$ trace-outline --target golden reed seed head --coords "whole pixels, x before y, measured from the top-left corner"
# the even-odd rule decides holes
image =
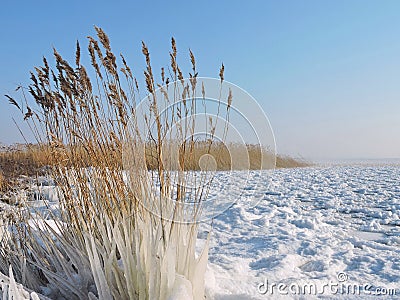
[[[189,53],[192,65],[192,69],[195,74],[196,67],[196,63],[195,58],[193,53],[189,48]],[[196,76],[196,74],[193,75]]]
[[[104,48],[109,51],[111,51],[110,42],[108,37],[102,29],[96,26],[95,25],[95,29],[97,33],[97,35]]]
[[[180,80],[183,85],[184,83],[184,79],[183,74],[179,67],[177,66],[178,75],[178,79]]]
[[[80,54],[81,56],[79,41],[77,41],[76,44],[76,61],[75,61],[77,66],[79,67],[80,65]]]
[[[173,36],[171,39],[171,43],[172,49],[173,53],[172,51],[174,57],[178,56],[177,55],[176,41],[175,40]]]
[[[227,109],[229,109],[231,106],[233,97],[231,88],[229,88],[228,101]]]
[[[92,66],[93,66],[95,70],[97,75],[98,75],[100,79],[103,79],[99,66],[97,63],[95,54],[95,50],[93,40],[91,37],[87,37],[89,38],[89,44],[88,48],[91,59]]]
[[[127,63],[126,62],[126,61],[123,55],[121,53],[120,55],[122,59],[122,61],[124,65],[125,69],[128,73],[130,78],[134,77],[132,75],[132,74],[131,70]]]
[[[222,62],[222,67],[221,65],[219,76],[221,80],[221,83],[224,79],[224,65]]]
[[[177,66],[176,59],[172,53],[170,53],[171,63],[171,67],[173,71],[173,72],[176,76],[177,72]]]

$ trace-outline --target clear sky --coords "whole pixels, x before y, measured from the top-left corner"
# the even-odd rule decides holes
[[[225,66],[225,79],[245,89],[257,99],[268,115],[275,133],[278,152],[312,159],[331,158],[387,158],[400,157],[400,1],[341,0],[313,1],[233,1],[75,1],[34,1],[2,0],[0,12],[0,104],[0,141],[4,143],[18,142],[22,140],[11,118],[22,124],[21,117],[6,102],[4,94],[12,94],[18,83],[29,84],[29,70],[41,63],[42,56],[51,56],[53,45],[67,59],[73,60],[76,39],[80,40],[82,49],[86,46],[86,36],[95,34],[93,24],[102,27],[110,37],[115,53],[123,52],[138,75],[144,68],[140,47],[141,40],[146,40],[156,67],[170,63],[168,54],[171,35],[176,38],[181,61],[187,58],[187,51],[190,47],[196,55],[200,76],[217,77],[221,61]]]

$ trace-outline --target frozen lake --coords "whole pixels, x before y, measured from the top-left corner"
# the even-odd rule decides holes
[[[213,299],[268,299],[273,298],[294,299],[307,299],[315,297],[330,299],[344,298],[375,299],[372,294],[393,294],[396,288],[396,296],[400,298],[400,167],[391,165],[367,166],[361,164],[356,166],[340,165],[334,166],[276,170],[272,175],[264,174],[265,178],[257,172],[252,172],[247,180],[243,197],[228,210],[214,220],[207,280],[207,285]],[[247,179],[236,174],[235,185]],[[224,186],[223,191],[229,191],[234,187]],[[397,297],[392,295],[386,295],[383,299]],[[297,295],[303,291],[305,295]],[[279,283],[282,290],[278,291]]]

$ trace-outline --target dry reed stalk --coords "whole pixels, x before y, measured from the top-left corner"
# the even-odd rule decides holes
[[[4,176],[1,170],[0,172],[0,192],[3,191],[4,187],[5,189],[5,184],[6,184]]]

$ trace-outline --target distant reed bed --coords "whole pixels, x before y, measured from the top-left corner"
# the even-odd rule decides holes
[[[49,145],[27,144],[29,145],[20,145],[18,149],[8,151],[0,152],[0,174],[3,183],[3,187],[9,186],[8,181],[15,183],[15,179],[22,175],[28,176],[45,175],[51,166],[62,165],[66,167],[74,165],[82,168],[92,166],[94,162],[88,155],[83,146],[75,146],[74,149],[68,149],[72,153],[67,156],[65,160],[56,162],[52,147]],[[215,142],[209,150],[207,143],[197,141],[194,145],[193,154],[185,160],[185,164],[184,168],[187,170],[200,170],[199,159],[204,154],[209,153],[216,159],[217,165],[217,170],[231,170],[232,164],[228,148],[224,144]],[[287,156],[276,155],[276,168],[283,168],[305,167],[311,165],[308,162]],[[263,150],[257,145],[247,145],[246,153],[248,153],[250,162],[249,168],[256,171],[260,165],[260,157]],[[156,147],[149,143],[146,147],[146,165],[149,170],[156,170],[158,166],[156,151]],[[111,147],[105,146],[106,151],[111,151],[106,155],[114,157],[115,161],[119,168],[122,168],[122,154],[121,149],[114,149]],[[120,151],[117,155],[113,155],[112,151]],[[267,156],[273,156],[269,152],[263,152]],[[237,147],[237,151],[243,151],[241,147]],[[234,145],[229,148],[235,148]],[[68,159],[72,158],[73,162]]]

